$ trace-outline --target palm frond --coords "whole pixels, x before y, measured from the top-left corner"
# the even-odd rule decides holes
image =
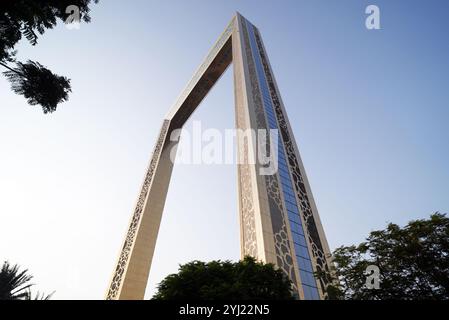
[[[26,299],[28,294],[29,289],[33,284],[29,283],[33,277],[31,275],[27,274],[28,270],[24,270],[19,273],[19,267],[16,265],[12,266],[6,261],[3,265],[0,274],[0,300],[15,300]]]

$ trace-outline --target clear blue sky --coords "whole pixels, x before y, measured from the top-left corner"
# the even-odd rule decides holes
[[[107,287],[162,119],[213,43],[237,10],[260,29],[291,122],[331,248],[360,242],[372,230],[384,227],[387,222],[405,223],[411,219],[424,218],[434,211],[449,212],[449,129],[449,44],[447,40],[449,1],[384,1],[378,0],[316,1],[255,1],[250,0],[206,1],[130,1],[104,0],[92,10],[92,23],[71,32],[62,25],[45,33],[34,48],[23,41],[18,47],[20,60],[31,58],[72,79],[73,94],[54,114],[44,115],[38,107],[29,107],[23,98],[12,93],[5,77],[0,79],[0,257],[29,268],[40,290],[48,292],[56,290],[55,299],[75,298],[102,299]],[[150,298],[156,284],[167,274],[176,271],[178,264],[195,259],[239,259],[239,233],[237,215],[236,169],[233,165],[200,166],[180,165],[174,170],[147,291]],[[191,119],[201,120],[204,127],[225,129],[234,127],[232,72],[230,68]],[[381,14],[381,30],[366,30],[365,9],[368,4],[378,4]]]

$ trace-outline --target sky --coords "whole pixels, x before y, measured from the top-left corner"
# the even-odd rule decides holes
[[[191,1],[103,0],[92,8],[92,23],[81,25],[80,30],[68,30],[62,23],[42,36],[34,48],[23,40],[17,47],[19,60],[34,59],[57,73],[71,78],[72,90],[69,101],[60,105],[55,113],[45,115],[38,106],[29,106],[24,98],[13,93],[7,80],[0,76],[0,261],[8,260],[30,270],[37,290],[49,293],[55,290],[54,299],[103,299],[119,253],[151,153],[164,117],[214,42],[237,10],[260,30],[299,148],[330,247],[360,243],[372,230],[381,229],[390,221],[402,225],[413,219],[425,218],[435,211],[449,212],[449,129],[449,44],[447,40],[449,3],[443,0],[421,1],[352,0],[340,1],[299,0],[283,1],[232,0],[224,1]],[[193,260],[240,259],[236,179],[236,167],[232,165],[180,165],[174,167],[145,298],[151,298],[156,286],[166,275],[176,272],[179,264]],[[205,128],[234,128],[234,105],[232,71],[230,67],[190,119],[187,128],[196,120]],[[372,3],[380,8],[381,30],[367,30],[365,8]]]

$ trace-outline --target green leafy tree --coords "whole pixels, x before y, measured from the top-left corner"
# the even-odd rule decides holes
[[[212,261],[207,263],[199,261],[194,261],[180,266],[178,273],[167,276],[158,286],[158,290],[152,299],[161,300],[232,300],[241,299],[246,300],[250,299],[267,300],[287,300],[294,299],[291,288],[291,282],[282,270],[275,269],[274,265],[257,262],[254,258],[247,256],[241,261],[235,263],[228,261]]]
[[[445,214],[435,213],[428,219],[411,221],[404,228],[390,222],[385,230],[372,231],[364,243],[357,245],[340,247],[334,251],[333,256],[335,267],[333,273],[338,277],[338,281],[327,288],[328,294],[331,299],[352,299],[375,300],[391,299],[398,300],[449,300],[449,219]],[[378,276],[379,284],[378,289],[373,286],[375,279],[373,279],[374,274],[367,274],[367,266],[376,266],[379,272]],[[316,276],[331,278],[330,273],[323,273]]]
[[[31,291],[31,287],[35,285],[30,282],[34,276],[28,274],[28,270],[19,271],[18,265],[11,266],[8,261],[4,263],[0,272],[0,300],[46,300],[50,298],[52,294],[48,295],[41,294],[37,293],[33,299]]]
[[[46,29],[54,28],[59,20],[65,21],[74,12],[66,10],[70,6],[76,6],[79,10],[80,19],[90,23],[89,6],[92,0],[0,0],[0,65],[7,69],[4,74],[12,84],[12,90],[18,94],[24,95],[31,105],[41,105],[45,114],[55,111],[58,104],[68,99],[68,94],[71,90],[70,82],[68,78],[54,74],[48,69],[37,62],[29,60],[25,63],[17,62],[14,47],[24,37],[33,45],[37,44],[39,35],[43,34]],[[92,1],[97,4],[98,0]]]

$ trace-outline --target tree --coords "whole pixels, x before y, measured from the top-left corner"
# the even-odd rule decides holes
[[[241,261],[234,263],[227,261],[212,261],[208,263],[198,261],[194,261],[180,266],[178,273],[167,276],[158,286],[158,290],[152,299],[161,300],[235,300],[239,299],[246,300],[250,299],[265,300],[288,300],[293,298],[291,282],[282,270],[275,269],[274,264],[265,264],[258,262],[253,258],[248,256]]]
[[[30,283],[33,276],[28,274],[28,270],[19,271],[18,265],[11,266],[8,261],[4,262],[4,263],[0,272],[0,300],[46,300],[50,298],[52,294],[49,295],[39,294],[39,291],[34,298],[32,297],[31,288],[34,284]]]
[[[3,73],[12,84],[12,90],[18,94],[24,95],[32,106],[38,104],[42,106],[44,113],[50,113],[56,110],[58,104],[68,99],[68,94],[71,90],[70,82],[68,78],[54,74],[48,69],[37,62],[29,60],[25,63],[16,62],[14,46],[24,37],[33,45],[37,44],[38,36],[43,34],[46,29],[53,29],[59,20],[65,21],[72,11],[68,10],[69,6],[76,6],[79,10],[80,19],[90,23],[89,6],[92,0],[19,0],[9,1],[0,1],[0,65],[8,70]],[[96,4],[99,0],[93,0]],[[16,67],[10,66],[15,63]]]
[[[339,247],[334,251],[333,256],[335,267],[333,271],[338,278],[338,282],[328,286],[327,290],[330,299],[353,299],[376,300],[386,299],[403,300],[449,300],[449,218],[444,214],[436,213],[431,215],[429,219],[411,221],[404,228],[390,222],[385,230],[372,231],[364,243],[357,245]],[[367,274],[368,265],[379,271],[378,276],[379,284],[378,289],[371,287],[374,274]],[[316,276],[330,278],[330,274],[323,273]]]

